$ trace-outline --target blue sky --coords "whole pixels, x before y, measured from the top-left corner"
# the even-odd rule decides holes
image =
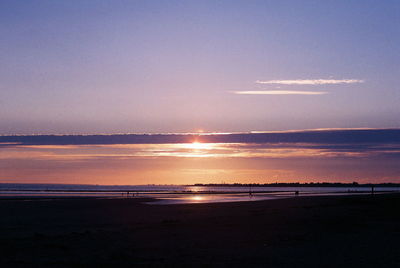
[[[61,133],[99,133],[217,131],[280,130],[294,129],[368,127],[377,128],[400,127],[400,96],[398,82],[400,75],[400,3],[395,1],[144,1],[0,1],[0,134]]]

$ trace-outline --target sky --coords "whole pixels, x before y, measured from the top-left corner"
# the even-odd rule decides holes
[[[348,182],[371,183],[400,182],[400,129],[327,129],[323,130],[270,132],[223,134],[188,134],[140,135],[70,135],[0,136],[0,183],[55,183],[125,185],[160,184],[233,183],[315,182]]]
[[[205,131],[212,132],[262,131],[325,128],[395,128],[400,126],[400,95],[398,79],[400,75],[400,3],[396,1],[138,1],[5,1],[0,1],[0,134],[164,133]]]
[[[176,184],[238,182],[248,183],[329,181],[350,182],[400,182],[400,87],[400,1],[284,1],[120,1],[83,0],[79,1],[14,1],[2,0],[0,6],[0,182],[119,184]]]

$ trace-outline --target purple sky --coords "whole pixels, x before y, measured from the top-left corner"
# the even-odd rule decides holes
[[[344,127],[400,127],[400,96],[398,82],[400,74],[400,5],[397,1],[105,1],[0,1],[0,134],[63,133],[129,133],[162,132],[278,130]]]
[[[222,182],[326,181],[399,182],[400,72],[400,1],[179,1],[107,1],[93,0],[71,1],[28,1],[0,0],[0,182],[26,182],[122,184]],[[29,136],[30,134],[173,133],[241,132],[247,134],[218,136],[185,136],[174,140],[177,136],[150,136],[150,142],[141,142],[142,136]],[[287,132],[256,134],[249,131],[275,131],[317,129],[327,130],[307,132]],[[347,129],[365,128],[357,131]]]

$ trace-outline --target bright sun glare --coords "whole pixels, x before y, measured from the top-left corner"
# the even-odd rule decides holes
[[[191,143],[186,145],[188,146],[185,146],[189,149],[193,149],[197,150],[208,149],[210,148],[210,145],[205,143],[195,142]]]

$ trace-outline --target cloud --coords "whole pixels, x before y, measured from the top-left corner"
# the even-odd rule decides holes
[[[290,85],[317,85],[338,84],[344,84],[363,83],[364,81],[365,80],[353,79],[297,79],[295,80],[271,80],[263,81],[257,80],[256,83],[259,84],[271,84]]]
[[[328,94],[328,92],[316,91],[299,91],[279,90],[272,90],[270,91],[236,91],[232,92],[235,94],[244,95],[321,95]]]
[[[125,134],[103,135],[30,135],[0,136],[0,148],[20,147],[27,145],[45,145],[49,146],[66,145],[111,145],[134,144],[162,144],[185,143],[191,143],[195,141],[203,143],[293,143],[332,144],[338,144],[342,145],[349,144],[353,145],[357,147],[363,144],[400,144],[400,129],[318,129],[316,130],[307,130],[287,131],[265,132],[237,133],[212,133],[190,134]],[[46,147],[50,149],[55,147]]]
[[[322,143],[310,142],[306,143],[292,142],[286,142],[274,141],[276,142],[258,143],[204,143],[199,147],[189,143],[183,144],[139,144],[95,145],[86,145],[49,147],[45,145],[19,146],[3,148],[0,152],[0,166],[2,160],[16,160],[27,159],[40,161],[44,160],[49,161],[80,161],[108,159],[113,160],[143,159],[156,157],[201,158],[234,158],[238,157],[243,158],[293,158],[316,157],[320,158],[345,157],[388,157],[400,159],[400,143],[377,143],[373,142],[365,143]]]

